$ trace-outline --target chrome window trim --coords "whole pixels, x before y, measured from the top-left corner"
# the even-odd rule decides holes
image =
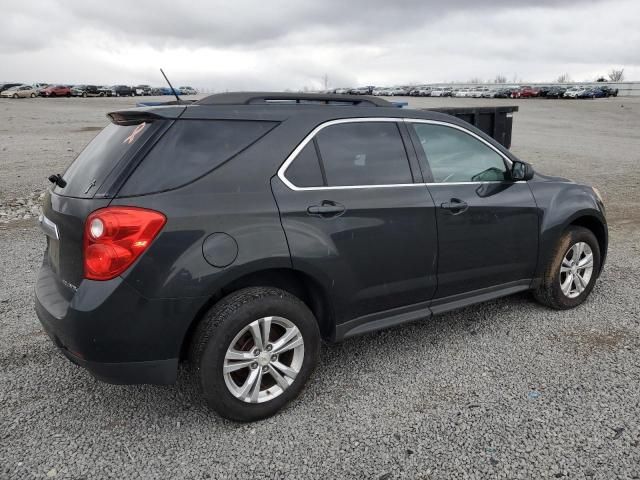
[[[474,133],[462,127],[447,122],[432,120],[408,118],[388,117],[357,117],[351,118],[332,120],[323,123],[314,128],[291,153],[277,171],[277,175],[284,184],[290,189],[294,191],[314,191],[356,189],[384,188],[401,187],[430,186],[447,185],[466,185],[496,183],[503,183],[504,181],[455,182],[422,182],[403,184],[354,185],[350,186],[330,186],[308,187],[299,187],[290,182],[286,177],[285,173],[288,168],[305,146],[323,129],[329,126],[347,123],[384,122],[424,123],[440,125],[457,129],[477,139],[486,145],[498,154],[506,161],[508,166],[512,165],[511,160],[489,143]],[[510,183],[523,183],[523,181],[518,181]]]

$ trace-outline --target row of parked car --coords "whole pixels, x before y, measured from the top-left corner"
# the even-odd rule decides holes
[[[537,97],[552,98],[596,98],[618,96],[618,89],[606,85],[586,86],[551,85],[538,87],[526,86],[496,86],[458,87],[407,86],[389,87],[378,87],[370,86],[354,88],[338,88],[330,92],[338,94],[388,96],[446,97],[497,98],[533,98]]]
[[[39,83],[33,84],[9,83],[0,84],[0,96],[11,98],[33,98],[38,96],[47,97],[97,97],[130,96],[173,95],[174,93],[170,87],[162,87],[154,88],[148,85],[129,86],[125,85],[102,86],[92,85],[71,85]],[[198,93],[196,90],[188,86],[185,86],[175,89],[178,95],[194,95]]]

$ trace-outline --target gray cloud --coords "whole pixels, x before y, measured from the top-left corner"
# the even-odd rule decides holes
[[[489,4],[475,0],[405,0],[401,1],[377,0],[326,0],[315,2],[284,0],[231,2],[222,0],[183,5],[173,0],[156,0],[152,3],[123,0],[91,0],[69,1],[53,0],[45,3],[14,4],[11,11],[0,22],[8,22],[8,28],[3,28],[0,38],[9,41],[17,35],[26,40],[26,46],[45,45],[52,37],[65,37],[75,29],[91,27],[111,34],[118,38],[163,48],[186,45],[192,47],[251,47],[278,42],[292,35],[299,39],[309,32],[308,43],[314,43],[318,39],[329,42],[359,42],[397,36],[414,29],[432,24],[452,13],[462,12],[475,17],[483,13],[507,10],[516,11],[522,9],[514,0],[494,0]],[[562,8],[575,4],[588,5],[598,3],[598,0],[569,0],[562,2]],[[537,6],[553,6],[559,3],[553,0],[536,1]],[[35,32],[28,27],[38,27]]]
[[[69,81],[105,83],[118,81],[158,83],[156,66],[162,62],[181,82],[212,86],[217,89],[252,88],[318,87],[325,72],[329,74],[333,86],[360,83],[397,83],[492,78],[495,74],[518,75],[528,80],[543,80],[568,70],[577,80],[615,65],[625,65],[629,74],[640,73],[640,60],[638,56],[640,7],[635,0],[597,1],[558,1],[518,2],[511,0],[494,0],[489,4],[475,0],[407,0],[403,1],[375,0],[327,0],[320,2],[272,0],[197,2],[186,5],[175,1],[133,2],[118,0],[20,2],[0,16],[0,79],[10,79],[16,75]]]

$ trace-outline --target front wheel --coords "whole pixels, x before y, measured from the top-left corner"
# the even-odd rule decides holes
[[[319,354],[320,338],[318,326],[314,315],[302,301],[283,290],[263,287],[250,287],[235,292],[222,299],[208,312],[196,330],[191,346],[190,358],[200,383],[206,401],[211,408],[227,419],[244,422],[259,420],[273,415],[298,396],[316,366]]]
[[[534,292],[535,298],[541,303],[554,309],[566,309],[573,308],[583,303],[589,295],[593,288],[600,269],[601,256],[599,244],[593,232],[583,227],[571,226],[562,236],[545,270],[541,283]]]
[[[16,93],[14,94],[13,95],[14,100],[15,99],[19,98],[19,97],[17,93]]]

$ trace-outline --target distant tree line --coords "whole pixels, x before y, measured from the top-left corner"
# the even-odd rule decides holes
[[[595,80],[598,82],[620,82],[625,80],[624,72],[624,68],[617,69],[613,67],[606,76],[602,75]],[[565,72],[560,75],[555,79],[555,83],[569,83],[573,81],[569,74]],[[504,84],[508,82],[507,77],[502,74],[497,74],[493,80],[485,83]],[[484,83],[486,82],[478,77],[474,77],[467,81],[470,83]],[[523,80],[515,73],[511,81],[513,83],[523,83]]]

